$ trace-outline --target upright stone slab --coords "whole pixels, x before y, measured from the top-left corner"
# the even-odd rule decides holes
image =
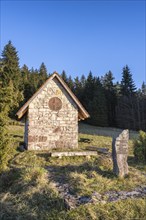
[[[128,153],[128,145],[129,135],[129,131],[127,130],[123,130],[123,131],[117,138],[113,138],[112,145],[112,150],[113,166],[113,170],[114,174],[118,175],[119,177],[123,177],[128,174],[128,165],[127,161]]]

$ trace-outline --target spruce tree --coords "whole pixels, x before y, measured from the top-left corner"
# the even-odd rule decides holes
[[[105,76],[101,78],[102,84],[104,88],[105,89],[109,91],[113,91],[114,90],[114,86],[113,82],[114,78],[112,72],[110,71],[104,75]]]
[[[109,126],[115,126],[115,110],[117,101],[115,87],[113,82],[114,78],[112,72],[110,71],[104,75],[105,76],[101,78],[103,79],[101,79],[104,90],[105,95],[106,99],[107,106],[108,112],[108,122]]]
[[[146,95],[146,86],[145,82],[143,82],[141,87],[141,91],[143,95]]]
[[[73,92],[74,90],[74,83],[71,76],[70,75],[67,81],[67,83],[69,87]]]
[[[93,76],[92,72],[90,71],[87,77],[86,83],[85,83],[84,98],[83,98],[85,103],[88,103],[89,100],[93,100],[94,89],[95,85],[95,78]]]
[[[25,88],[25,85],[29,82],[30,78],[30,72],[26,64],[24,64],[20,71],[21,71],[21,83],[22,81],[21,86],[21,88],[24,92]]]
[[[62,79],[67,83],[68,79],[66,72],[63,70],[61,74]]]
[[[32,86],[31,81],[32,83],[31,77],[31,73],[26,64],[25,63],[21,69],[21,80],[22,78],[21,88],[23,92],[24,98],[23,103],[24,103],[32,96],[33,92]]]
[[[32,96],[37,90],[40,86],[39,81],[39,71],[37,69],[31,68],[30,73],[30,77],[31,91],[32,95],[31,93]]]
[[[137,104],[136,106],[137,101],[137,97],[136,88],[134,82],[132,78],[132,75],[128,66],[126,65],[123,69],[122,75],[121,86],[120,95],[119,93],[116,109],[116,118],[117,126],[119,126],[121,128],[136,129],[137,127],[137,119],[136,121],[137,115]]]
[[[13,150],[12,146],[13,144],[11,139],[10,138],[7,128],[9,120],[9,119],[8,115],[11,108],[12,106],[13,108],[14,104],[13,102],[15,102],[13,99],[14,95],[14,91],[13,89],[12,82],[9,86],[5,86],[2,84],[2,80],[0,78],[0,172],[4,171],[7,167],[8,162],[11,157]]]
[[[19,64],[19,60],[16,49],[12,44],[10,40],[6,46],[5,46],[3,51],[2,52],[1,64],[2,66],[1,78],[4,85],[8,86],[10,80],[12,80],[14,85],[14,88],[19,89],[21,77],[20,73]]]
[[[123,69],[122,75],[121,86],[121,94],[127,96],[134,94],[136,91],[136,87],[132,78],[132,75],[128,66],[127,64]]]
[[[29,81],[30,76],[30,72],[29,69],[25,63],[21,69],[21,76],[24,83],[27,83],[25,82]]]
[[[99,76],[97,79],[95,76],[94,81],[94,91],[92,95],[94,97],[90,100],[88,100],[88,105],[87,110],[88,110],[91,117],[87,120],[88,122],[88,123],[99,126],[108,126],[108,117],[107,110],[108,112],[106,100],[104,92],[104,90],[100,81]]]
[[[82,100],[82,96],[81,91],[82,89],[80,80],[78,76],[76,78],[75,76],[74,83],[74,92],[76,96],[77,96],[80,101]]]
[[[39,69],[39,85],[37,86],[41,86],[47,79],[48,78],[47,69],[44,63],[42,61],[42,63]]]
[[[0,73],[1,83],[2,83],[4,87],[9,87],[10,84],[14,85],[13,86],[14,94],[15,94],[13,98],[17,103],[18,104],[14,103],[14,104],[9,112],[9,113],[13,118],[17,110],[17,108],[20,102],[23,100],[23,95],[21,89],[21,75],[19,67],[19,60],[16,49],[12,44],[10,40],[6,46],[5,46],[3,51],[2,52],[0,66],[1,64]],[[16,108],[14,108],[15,106]]]
[[[80,82],[81,80],[81,84],[83,90],[84,89],[86,84],[86,78],[84,74],[81,76]]]

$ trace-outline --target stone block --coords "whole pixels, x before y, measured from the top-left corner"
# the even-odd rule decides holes
[[[129,131],[127,130],[123,130],[123,131],[117,138],[113,138],[112,145],[112,151],[113,167],[113,171],[117,176],[122,177],[126,176],[128,173],[128,165],[127,161],[128,153],[128,145],[129,135]]]

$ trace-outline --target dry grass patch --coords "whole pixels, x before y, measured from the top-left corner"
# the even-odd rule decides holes
[[[114,203],[105,204],[87,205],[83,205],[76,209],[68,212],[66,218],[68,220],[80,220],[78,219],[87,220],[125,220],[132,219],[130,220],[139,219],[144,220],[146,216],[145,213],[145,200],[143,199],[129,199],[125,201],[121,201]]]

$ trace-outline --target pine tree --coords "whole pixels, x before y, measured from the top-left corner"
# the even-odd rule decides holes
[[[30,79],[31,89],[32,95],[35,93],[40,86],[39,81],[39,71],[37,69],[31,68],[30,73]]]
[[[2,80],[0,78],[0,172],[4,171],[7,167],[8,162],[11,157],[13,151],[12,144],[12,140],[11,140],[7,130],[7,126],[9,121],[9,119],[8,115],[11,107],[14,106],[14,102],[13,98],[14,96],[14,92],[13,88],[12,83],[8,86],[6,87],[2,84]]]
[[[127,96],[134,94],[136,91],[136,87],[132,78],[132,73],[131,75],[130,70],[127,64],[123,69],[122,75],[121,86],[121,94]]]
[[[117,101],[115,87],[113,82],[114,78],[112,73],[110,70],[109,72],[105,74],[105,76],[101,79],[104,90],[105,95],[106,99],[107,106],[108,112],[108,122],[109,126],[115,126],[115,110]]]
[[[39,76],[40,80],[39,81],[39,86],[38,84],[39,88],[47,79],[48,78],[47,69],[44,63],[42,61],[42,63],[39,69]]]
[[[87,109],[89,112],[91,117],[87,120],[88,122],[88,123],[99,126],[108,126],[108,122],[107,105],[106,100],[104,92],[104,90],[100,81],[99,76],[97,79],[95,76],[94,81],[94,93],[92,94],[93,98],[90,100],[88,100],[88,105]]]
[[[120,85],[119,81],[117,81],[114,86],[115,88],[116,96],[117,98],[121,96],[121,83]]]
[[[81,91],[82,89],[80,80],[78,76],[76,78],[75,76],[74,83],[74,92],[76,96],[77,96],[80,101],[81,101],[82,97]]]
[[[29,69],[25,63],[21,69],[21,76],[23,80],[24,84],[25,83],[28,81],[29,81],[30,76],[30,72]]]
[[[21,71],[21,83],[22,81],[21,86],[21,90],[23,90],[24,92],[25,88],[25,85],[29,82],[30,78],[30,72],[26,64],[24,64],[20,71]]]
[[[66,72],[63,70],[61,74],[62,79],[67,83],[68,82],[68,78]]]
[[[24,103],[32,96],[33,92],[32,90],[34,89],[32,89],[31,80],[32,82],[31,77],[31,73],[26,64],[25,63],[21,69],[21,77],[22,81],[21,85],[21,89],[23,92],[24,98],[23,103]]]
[[[132,75],[128,66],[127,65],[123,68],[121,84],[121,88],[117,103],[116,112],[116,116],[117,126],[119,126],[121,128],[135,129],[137,128],[136,115],[137,110],[136,103],[137,103],[136,96],[136,88],[133,79],[132,80]]]
[[[0,76],[3,87],[9,87],[10,83],[12,86],[13,84],[14,96],[12,99],[12,100],[14,99],[17,103],[18,104],[14,103],[11,109],[11,111],[9,111],[9,114],[14,117],[15,113],[18,110],[14,107],[18,107],[19,103],[23,100],[23,95],[21,91],[20,92],[21,87],[20,84],[21,76],[19,66],[19,60],[16,49],[12,44],[10,40],[6,46],[5,46],[3,51],[2,52],[1,60],[0,65]]]
[[[73,92],[74,90],[74,83],[71,76],[69,76],[67,83],[69,87]]]
[[[81,76],[80,82],[81,82],[82,89],[84,89],[86,84],[86,78],[84,74]]]
[[[145,82],[143,82],[141,87],[141,91],[143,95],[146,95],[146,86]]]
[[[113,82],[114,78],[112,72],[110,71],[104,75],[105,76],[101,78],[102,84],[104,88],[105,89],[109,91],[113,91],[114,90],[114,86]]]
[[[19,89],[21,76],[20,73],[19,64],[19,60],[16,49],[12,44],[10,40],[6,46],[5,46],[1,56],[2,56],[1,61],[2,68],[1,77],[3,84],[7,86],[8,85],[10,80],[12,80],[14,85],[14,88]]]
[[[93,100],[94,89],[95,85],[95,79],[92,74],[92,72],[90,71],[87,77],[86,83],[85,83],[84,98],[83,98],[85,103],[88,103],[89,100]]]

